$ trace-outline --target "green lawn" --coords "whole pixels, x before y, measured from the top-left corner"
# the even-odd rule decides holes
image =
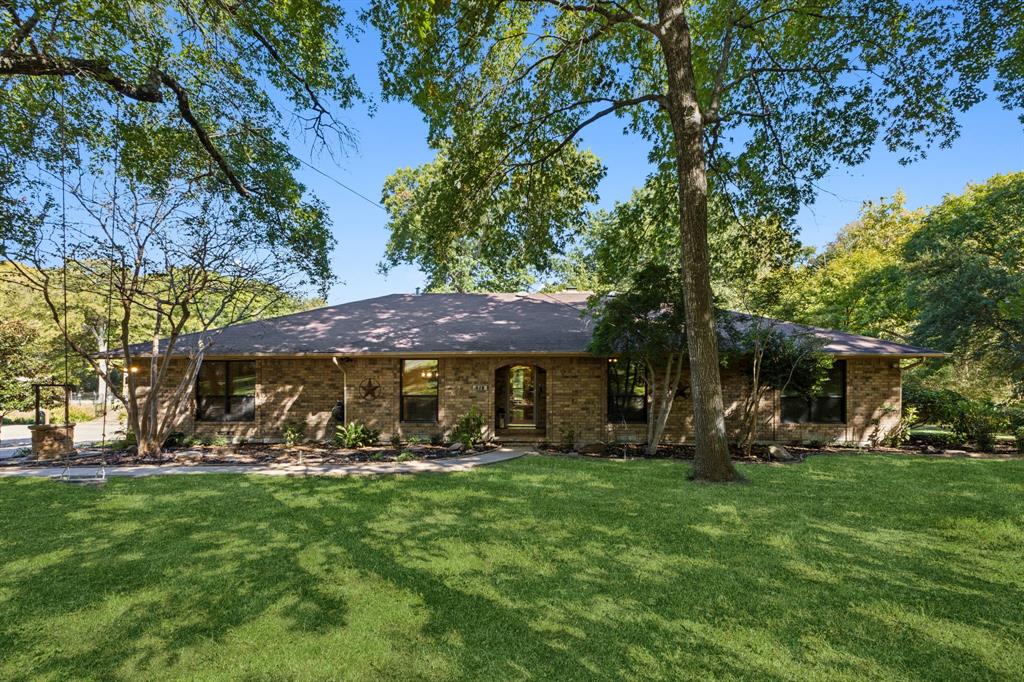
[[[669,461],[604,461],[531,457],[463,474],[371,479],[298,479],[203,475],[110,481],[103,489],[67,487],[41,480],[0,480],[0,680],[63,678],[424,679],[679,678],[763,679],[1019,679],[1024,677],[1024,462],[850,456],[813,458],[798,466],[744,466],[749,486],[709,487],[684,482],[685,464]]]

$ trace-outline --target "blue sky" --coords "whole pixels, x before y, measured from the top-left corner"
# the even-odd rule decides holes
[[[836,168],[822,182],[816,202],[802,211],[797,220],[803,242],[818,247],[828,243],[842,226],[855,219],[862,203],[904,189],[910,208],[937,203],[947,193],[959,193],[968,182],[980,182],[997,173],[1024,170],[1024,128],[1014,113],[1003,110],[991,99],[962,116],[962,134],[950,149],[931,149],[926,160],[902,167],[894,155],[879,147],[868,162],[853,168]],[[376,35],[366,34],[349,54],[359,85],[377,102],[374,116],[363,110],[347,111],[341,118],[358,133],[358,148],[333,158],[325,154],[311,156],[310,148],[298,142],[292,146],[295,155],[377,202],[384,179],[397,168],[422,164],[433,157],[425,142],[426,127],[418,111],[406,103],[380,103],[377,77],[378,45]],[[305,167],[300,172],[301,180],[329,206],[337,242],[332,261],[339,281],[329,293],[328,303],[333,304],[399,292],[410,292],[424,283],[421,273],[410,265],[393,270],[386,278],[376,270],[388,237],[385,212]],[[622,135],[623,122],[608,118],[586,132],[582,141],[599,156],[609,170],[600,187],[602,207],[627,198],[648,174],[646,141]]]

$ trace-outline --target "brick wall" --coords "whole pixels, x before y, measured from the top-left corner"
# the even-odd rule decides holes
[[[330,359],[257,359],[257,405],[254,423],[207,423],[194,421],[195,405],[191,398],[178,416],[176,429],[202,437],[221,434],[240,439],[279,440],[285,423],[303,423],[308,438],[325,439],[333,435],[332,407],[347,392],[346,421],[358,421],[380,430],[385,440],[396,432],[404,439],[411,437],[427,438],[444,433],[474,405],[485,417],[488,434],[495,434],[495,372],[504,365],[533,364],[545,369],[546,397],[542,418],[549,441],[582,443],[645,440],[646,426],[606,423],[607,388],[605,359],[586,357],[492,357],[468,356],[440,357],[438,424],[402,423],[399,418],[400,364],[399,358],[356,358],[335,363]],[[780,441],[811,440],[866,443],[876,439],[898,424],[901,398],[899,365],[892,359],[849,359],[847,367],[847,424],[781,424],[778,395],[770,395],[762,404],[759,439]],[[732,438],[738,434],[747,387],[746,376],[729,367],[722,374],[727,428]],[[693,435],[692,405],[689,392],[675,399],[663,440],[683,443]],[[170,382],[183,376],[184,363],[176,363]],[[375,391],[363,389],[368,383],[377,387]]]

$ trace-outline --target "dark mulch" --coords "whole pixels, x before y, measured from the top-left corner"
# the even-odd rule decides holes
[[[402,452],[409,452],[414,460],[430,460],[493,450],[497,445],[481,444],[468,451],[451,451],[446,446],[419,445],[402,448],[378,446],[353,449],[324,444],[307,443],[293,446],[281,444],[244,444],[224,446],[198,446],[166,448],[158,457],[143,457],[131,450],[116,453],[108,448],[84,448],[70,458],[72,464],[78,466],[162,464],[191,465],[294,463],[319,464],[341,464],[397,461]],[[20,457],[0,460],[0,466],[51,466],[63,464],[64,459],[38,460]]]
[[[793,463],[802,461],[809,455],[839,455],[866,454],[919,455],[953,458],[994,459],[1008,459],[1021,456],[1011,446],[997,446],[996,452],[984,452],[961,446],[956,448],[940,449],[933,446],[912,443],[901,447],[852,447],[785,444],[785,449],[792,457],[787,461],[770,456],[768,445],[758,444],[753,447],[751,456],[747,456],[737,447],[730,445],[732,461],[753,463],[776,462]],[[694,446],[686,444],[660,445],[656,454],[647,454],[643,444],[597,443],[588,445],[578,450],[554,444],[542,444],[539,448],[542,452],[572,456],[618,459],[667,459],[690,460],[694,459]]]

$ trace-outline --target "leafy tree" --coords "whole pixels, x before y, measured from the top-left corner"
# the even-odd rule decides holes
[[[1024,393],[1024,317],[1021,313],[1021,302],[1024,297],[1024,172],[995,176],[983,184],[969,185],[963,194],[948,196],[929,212],[921,228],[906,244],[905,253],[911,267],[909,294],[920,311],[920,319],[914,333],[915,341],[945,350],[964,352],[977,361],[986,363],[1013,379],[1019,393]]]
[[[645,378],[651,402],[648,414],[646,454],[655,454],[669,417],[681,380],[686,357],[685,317],[682,284],[675,268],[653,262],[634,273],[627,290],[608,296],[597,296],[590,304],[596,322],[589,350],[595,354],[613,356],[627,362],[637,362],[646,369]]]
[[[38,343],[39,331],[37,324],[15,318],[0,318],[0,428],[2,428],[5,416],[11,412],[31,410],[34,406],[34,392],[31,384],[43,382],[50,378],[47,373],[47,364]]]
[[[537,273],[550,269],[553,254],[562,252],[571,237],[583,229],[587,216],[582,206],[596,199],[595,188],[605,171],[593,155],[572,149],[543,167],[528,166],[511,173],[500,186],[491,187],[492,179],[464,174],[443,149],[432,162],[415,169],[403,168],[386,178],[382,201],[389,213],[390,236],[381,270],[385,273],[402,262],[415,264],[426,274],[428,291],[513,291],[525,289],[536,280]],[[529,195],[529,201],[523,201],[524,192]]]
[[[50,268],[41,273],[24,261],[16,264],[0,262],[0,299],[5,302],[0,317],[17,318],[33,325],[37,332],[35,343],[45,359],[46,375],[63,377],[65,356],[68,361],[70,382],[87,390],[97,389],[100,403],[106,398],[106,384],[94,372],[86,359],[73,352],[66,356],[64,340],[60,326],[54,324],[51,313],[41,293],[29,285],[30,281],[48,280],[58,286],[64,273],[61,268]],[[107,282],[97,281],[92,273],[105,271],[105,264],[101,262],[79,264],[73,261],[68,264],[68,290],[67,329],[77,346],[98,357],[99,364],[106,366],[102,354],[120,335],[120,330],[114,328],[121,305],[116,287],[112,292]],[[307,310],[321,303],[320,299],[309,299],[298,296],[290,289],[281,289],[265,282],[253,282],[248,292],[254,297],[252,316],[269,317]],[[133,343],[145,341],[151,332],[154,321],[152,314],[144,308],[136,307],[131,316],[129,337]],[[208,317],[219,304],[217,292],[229,288],[218,285],[198,302],[208,308],[206,315],[188,320],[182,329],[184,333],[202,331],[201,317]],[[155,273],[146,277],[155,283],[162,275]],[[63,323],[63,300],[55,301],[60,310]],[[114,381],[118,380],[117,371],[112,369]]]
[[[71,228],[66,234],[48,220],[36,238],[9,245],[10,263],[24,284],[40,296],[51,319],[72,351],[90,366],[126,411],[128,427],[136,435],[140,454],[157,454],[186,403],[207,349],[216,342],[216,329],[261,315],[275,300],[275,293],[287,290],[303,281],[296,265],[289,266],[289,245],[275,242],[260,231],[238,223],[223,207],[220,195],[196,194],[189,185],[158,191],[126,181],[118,197],[86,190],[77,184],[69,190],[75,201],[96,220],[96,227]],[[85,292],[112,292],[108,318],[114,367],[82,339],[63,301],[65,287],[71,299],[85,296]],[[178,339],[189,329],[200,332],[193,343],[181,344]],[[170,382],[174,363],[182,363],[180,380]],[[141,336],[147,343],[134,344]],[[53,266],[63,260],[67,266]]]
[[[790,389],[811,396],[818,390],[827,378],[833,363],[832,357],[822,352],[824,342],[810,331],[802,334],[786,333],[775,320],[754,316],[731,317],[724,326],[726,339],[723,361],[741,366],[747,370],[750,382],[744,401],[742,427],[739,442],[744,454],[749,458],[760,424],[760,410],[771,391],[783,391]]]
[[[604,292],[624,289],[637,269],[650,262],[673,266],[678,262],[679,245],[678,232],[673,223],[676,209],[673,178],[653,174],[627,201],[616,203],[612,210],[592,212],[589,225],[576,246],[558,265],[559,285]],[[709,203],[709,248],[711,281],[716,303],[721,307],[759,313],[778,299],[780,288],[802,249],[794,233],[778,220],[767,218],[740,218],[729,213],[723,200],[714,200]]]
[[[1017,0],[962,0],[959,4],[964,16],[964,32],[963,47],[958,56],[959,68],[970,75],[971,82],[988,74],[993,74],[993,88],[1006,109],[1016,109],[1021,112],[1019,118],[1024,124],[1024,6]]]
[[[813,197],[814,185],[834,164],[859,164],[878,141],[913,160],[932,142],[949,140],[957,134],[956,110],[977,102],[982,75],[954,72],[960,14],[953,7],[897,0],[838,0],[824,8],[817,2],[718,1],[646,0],[571,2],[567,0],[435,2],[431,0],[374,0],[367,15],[382,34],[385,60],[382,73],[385,96],[408,98],[426,115],[431,144],[444,149],[454,177],[471,178],[476,195],[488,198],[520,170],[555,165],[588,126],[611,115],[626,116],[627,128],[652,142],[652,158],[675,179],[680,257],[694,398],[697,478],[728,481],[737,476],[729,461],[714,323],[707,238],[709,185],[728,197],[739,215],[777,215],[785,219]],[[530,200],[529,184],[514,189],[526,203]],[[431,235],[446,239],[442,226],[428,225]],[[477,230],[473,221],[464,221],[459,229]]]
[[[780,290],[780,297],[773,311],[780,317],[818,326],[907,342],[917,319],[917,310],[910,305],[906,295],[907,275],[903,252],[905,244],[920,228],[926,211],[905,209],[905,195],[898,191],[892,198],[863,204],[858,220],[844,227],[836,238],[823,251],[793,273],[790,286]]]
[[[0,168],[0,211],[17,214],[41,194],[42,178],[61,176],[61,169],[89,167],[98,172],[116,162],[119,173],[150,187],[163,187],[176,180],[202,187],[206,193],[234,194],[247,200],[222,203],[232,219],[264,232],[267,238],[292,247],[281,253],[319,286],[331,280],[327,254],[331,239],[325,210],[293,176],[298,162],[287,152],[286,133],[275,99],[287,102],[304,129],[321,142],[348,141],[352,133],[334,118],[334,108],[348,106],[360,97],[337,38],[346,27],[343,9],[331,0],[301,0],[296,3],[176,0],[171,3],[102,0],[86,3],[9,0],[0,5]]]

